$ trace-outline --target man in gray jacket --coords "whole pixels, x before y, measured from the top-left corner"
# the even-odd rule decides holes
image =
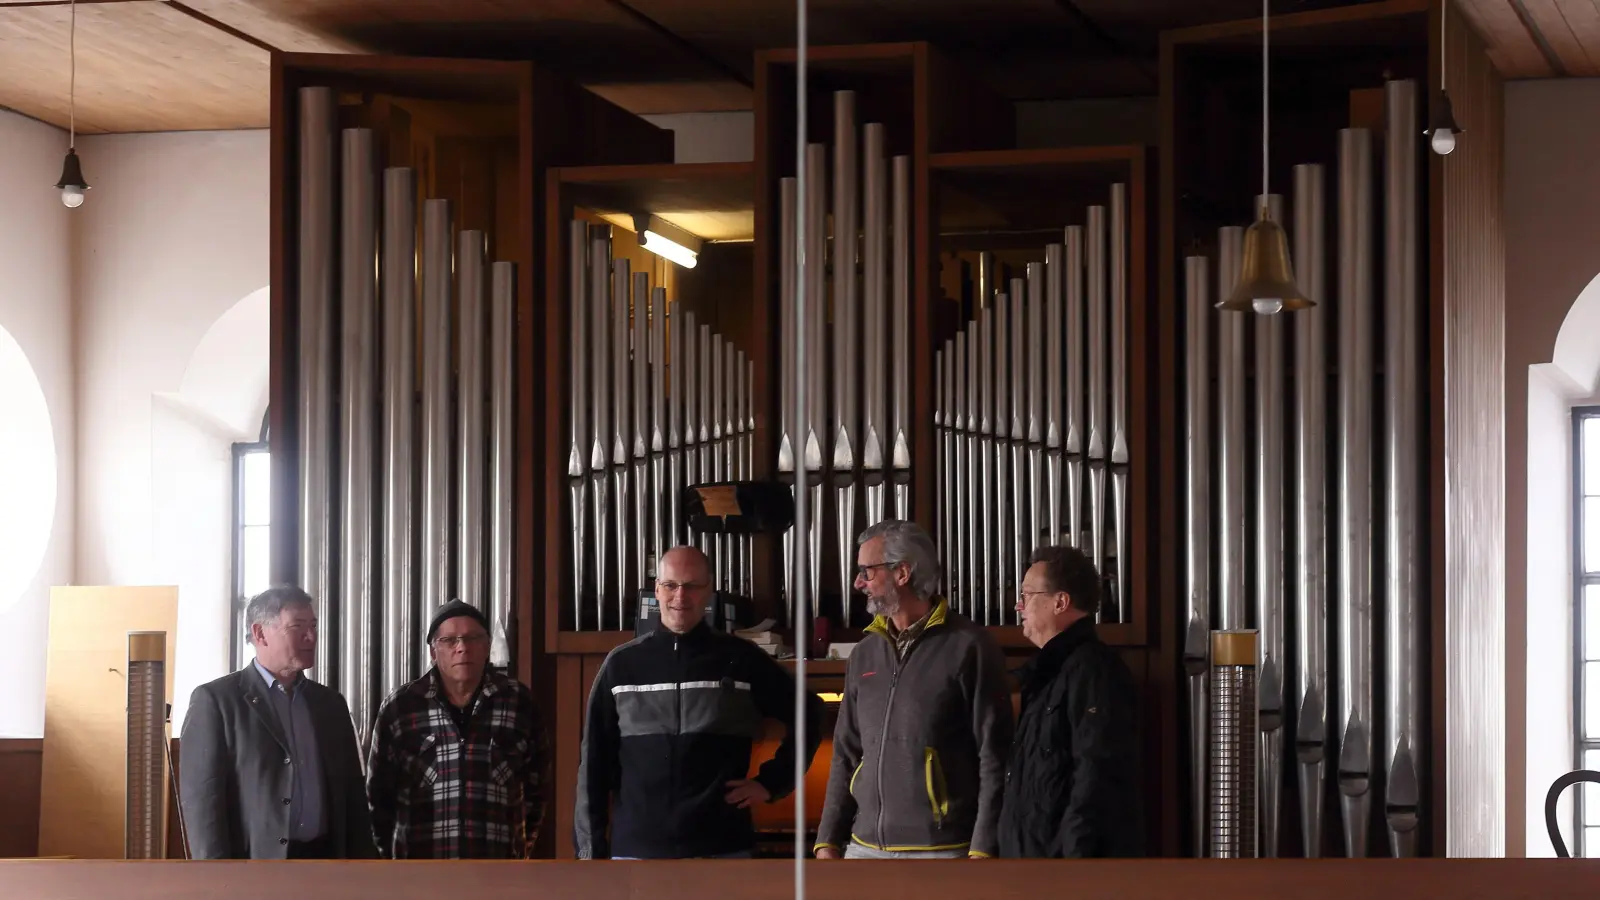
[[[193,859],[263,859],[372,858],[376,855],[358,747],[347,704],[341,694],[302,675],[314,663],[317,623],[311,598],[297,587],[273,587],[250,599],[246,614],[256,658],[242,670],[200,686],[193,692],[182,732],[179,770],[180,800]]]
[[[818,858],[988,858],[997,854],[997,826],[1013,720],[1003,653],[984,629],[950,610],[937,592],[940,575],[935,544],[924,530],[910,521],[886,520],[861,533],[855,589],[865,594],[874,620],[848,659],[845,695],[834,732],[832,765],[815,853]]]

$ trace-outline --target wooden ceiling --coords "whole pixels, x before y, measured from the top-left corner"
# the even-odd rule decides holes
[[[1455,6],[1485,39],[1492,59],[1506,78],[1589,77],[1600,75],[1600,4],[1593,0],[1457,0]]]
[[[795,0],[79,0],[77,7],[77,126],[86,133],[266,127],[270,57],[272,50],[535,59],[638,114],[750,109],[754,52],[794,44]],[[1155,94],[1154,51],[1159,30],[1258,15],[1257,0],[810,0],[808,28],[813,45],[927,39],[952,54],[1002,95],[1019,100]],[[1457,0],[1495,49],[1496,61],[1512,77],[1600,74],[1600,17],[1594,0]],[[63,127],[68,124],[68,0],[0,0],[0,105]],[[1350,0],[1273,0],[1274,13],[1345,4]]]

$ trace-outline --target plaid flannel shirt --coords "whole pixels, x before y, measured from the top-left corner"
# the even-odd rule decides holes
[[[548,752],[547,735],[530,689],[490,666],[469,715],[466,734],[460,732],[434,670],[392,694],[379,709],[369,756],[367,789],[378,852],[385,858],[529,858],[545,809],[544,784]]]

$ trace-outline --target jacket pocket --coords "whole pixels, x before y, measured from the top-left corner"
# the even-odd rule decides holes
[[[529,752],[528,743],[525,739],[517,738],[510,745],[497,741],[492,741],[490,748],[491,777],[495,784],[503,787],[512,781]]]
[[[851,776],[847,793],[854,797],[854,786],[863,768],[865,760],[862,760],[855,768]]]
[[[935,828],[941,828],[949,810],[948,790],[943,768],[937,750],[932,747],[924,747],[924,775],[926,791],[934,822]]]

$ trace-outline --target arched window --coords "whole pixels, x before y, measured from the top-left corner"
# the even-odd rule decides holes
[[[1573,617],[1575,645],[1574,722],[1576,764],[1583,769],[1600,770],[1600,405],[1574,408],[1573,518],[1575,539],[1573,544],[1575,605]],[[1583,784],[1574,806],[1576,822],[1576,856],[1600,858],[1600,785]]]
[[[250,597],[269,586],[271,486],[270,480],[269,413],[263,415],[258,441],[232,444],[234,510],[232,612],[232,663],[234,670],[243,667],[251,655],[245,636],[245,608]]]

